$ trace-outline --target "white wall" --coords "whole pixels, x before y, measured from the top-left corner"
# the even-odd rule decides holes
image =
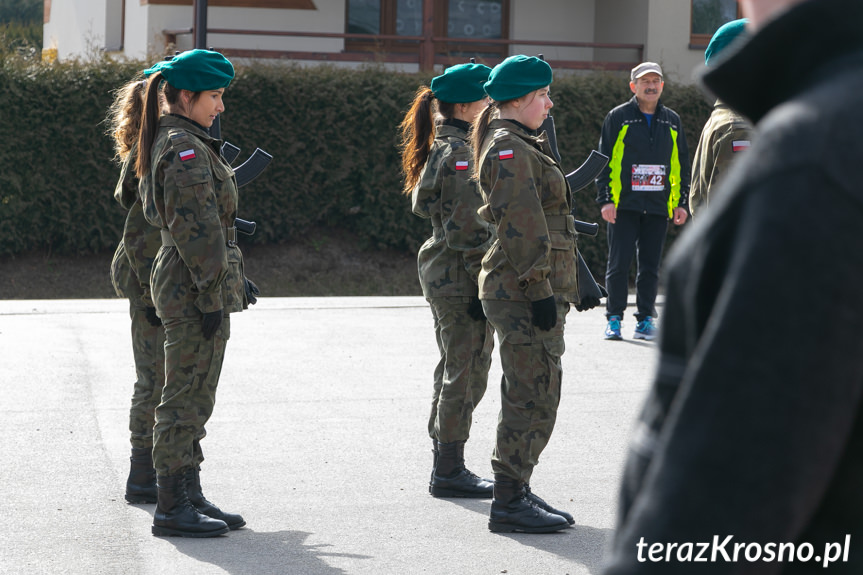
[[[84,57],[95,50],[103,50],[105,46],[106,12],[106,0],[52,0],[51,4],[50,19],[43,27],[43,49],[57,48],[57,58],[64,59],[79,57]]]
[[[325,33],[343,33],[345,29],[345,0],[315,0],[316,10],[287,10],[236,8],[210,8],[208,16],[208,28],[286,31],[320,32]],[[344,39],[337,39],[279,36],[263,36],[208,34],[208,44],[216,47],[258,50],[309,51],[338,52],[343,51]]]

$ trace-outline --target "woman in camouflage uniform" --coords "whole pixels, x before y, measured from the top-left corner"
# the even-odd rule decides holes
[[[153,460],[157,474],[158,500],[152,528],[153,534],[204,537],[219,535],[246,524],[240,515],[225,513],[204,498],[200,486],[199,466],[203,458],[199,441],[204,435],[204,426],[212,413],[227,340],[230,336],[230,313],[242,311],[246,306],[242,255],[236,244],[237,185],[231,167],[220,157],[220,142],[210,136],[207,130],[224,109],[222,95],[234,75],[233,65],[220,54],[206,50],[194,50],[182,53],[153,71],[146,95],[136,168],[146,221],[160,229],[162,245],[156,257],[150,279],[153,302],[165,329],[165,387],[155,417]],[[160,97],[169,113],[160,117]]]
[[[494,226],[498,236],[483,259],[479,280],[479,294],[486,316],[497,332],[503,373],[501,410],[492,460],[494,475],[494,493],[488,529],[497,532],[550,532],[562,529],[575,522],[570,514],[555,509],[531,492],[529,482],[534,467],[553,430],[560,397],[565,320],[571,302],[578,302],[576,246],[571,191],[559,164],[555,161],[545,133],[536,133],[553,105],[548,94],[553,72],[547,63],[538,58],[519,55],[507,58],[493,70],[484,88],[494,102],[475,122],[473,134],[476,174],[485,203],[479,215]]]
[[[159,229],[152,226],[146,221],[138,194],[138,179],[134,172],[137,140],[143,109],[143,97],[147,84],[147,80],[139,76],[118,89],[107,117],[108,133],[113,139],[117,159],[121,164],[121,174],[114,191],[114,197],[127,212],[122,239],[118,246],[111,264],[111,279],[118,296],[128,298],[130,303],[131,331],[137,379],[134,385],[129,422],[131,447],[130,470],[126,485],[125,499],[130,503],[156,503],[156,477],[152,461],[152,450],[155,406],[159,403],[164,382],[164,331],[150,297],[149,280],[152,263],[161,244]]]
[[[435,497],[491,497],[493,484],[469,471],[464,464],[464,447],[470,431],[473,410],[485,393],[493,346],[493,332],[486,320],[478,297],[477,280],[482,257],[491,242],[492,230],[476,214],[483,201],[470,177],[472,153],[468,143],[470,124],[485,107],[487,100],[483,87],[491,70],[486,66],[471,63],[454,66],[432,80],[431,87],[421,87],[401,124],[403,169],[406,176],[404,192],[412,197],[413,213],[432,221],[433,234],[421,247],[418,254],[418,272],[424,295],[431,306],[440,359],[434,373],[434,387],[428,431],[433,441],[434,462],[428,491]]]

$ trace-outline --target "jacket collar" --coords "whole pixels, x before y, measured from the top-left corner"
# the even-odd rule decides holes
[[[629,102],[632,107],[639,113],[644,114],[639,108],[638,103],[637,97],[633,94]],[[663,105],[661,98],[657,102],[657,106],[653,114],[654,116],[658,115],[664,106]]]
[[[186,130],[211,145],[218,141],[210,135],[208,130],[196,122],[184,116],[173,114],[165,114],[160,119],[160,127],[170,128],[174,127]]]
[[[754,122],[758,122],[774,107],[808,88],[818,77],[825,66],[846,55],[863,50],[863,3],[859,0],[809,0],[794,7],[768,24],[729,55],[717,67],[712,67],[702,74],[701,82],[717,96]]]

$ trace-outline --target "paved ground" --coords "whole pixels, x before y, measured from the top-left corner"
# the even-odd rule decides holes
[[[0,301],[0,483],[4,490],[0,502],[0,574],[49,574],[416,575],[566,575],[596,574],[614,522],[617,483],[629,430],[648,386],[655,360],[655,345],[629,340],[635,320],[626,321],[623,343],[602,341],[603,311],[571,312],[567,326],[563,397],[555,432],[532,479],[533,491],[576,517],[575,527],[553,535],[499,535],[486,530],[489,500],[439,500],[426,494],[432,454],[426,428],[432,372],[437,360],[430,312],[422,298],[263,298],[252,310],[232,317],[232,329],[215,412],[208,426],[202,477],[205,495],[224,509],[243,513],[248,527],[215,539],[155,538],[149,533],[154,505],[127,505],[123,498],[129,451],[127,417],[134,374],[126,300]],[[495,357],[487,395],[478,408],[466,455],[469,468],[487,477],[499,403],[500,363]]]

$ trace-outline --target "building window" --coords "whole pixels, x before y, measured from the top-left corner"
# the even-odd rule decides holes
[[[433,36],[438,37],[481,39],[506,39],[508,35],[508,16],[509,0],[424,0],[433,2]],[[407,36],[421,36],[423,32],[422,26],[423,0],[347,0],[347,33]],[[461,43],[457,41],[436,46],[436,52],[440,54],[459,55],[487,55],[498,56],[506,53],[506,46],[489,44]],[[382,48],[393,51],[407,51],[416,50],[417,42],[379,41],[369,40],[348,40],[346,46],[348,50],[370,50]]]
[[[706,48],[712,36],[719,27],[728,22],[741,17],[738,2],[734,0],[692,0],[691,23],[691,34],[690,43],[692,48]]]

